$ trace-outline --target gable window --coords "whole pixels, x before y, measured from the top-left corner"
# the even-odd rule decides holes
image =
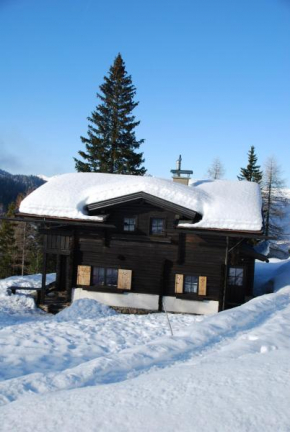
[[[163,234],[165,230],[165,219],[161,218],[152,218],[151,221],[150,233],[153,234]]]
[[[124,231],[131,232],[135,231],[136,229],[136,218],[134,217],[125,217],[124,220],[124,225],[123,227]]]
[[[198,277],[194,276],[190,276],[186,275],[184,278],[184,292],[187,293],[197,293],[198,291]]]
[[[228,284],[230,285],[239,286],[243,286],[244,274],[244,269],[242,268],[234,267],[230,267],[229,269]]]
[[[93,285],[106,286],[117,286],[118,278],[118,269],[111,268],[93,267],[92,280]]]

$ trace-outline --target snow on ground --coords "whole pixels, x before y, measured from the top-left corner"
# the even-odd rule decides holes
[[[164,314],[134,315],[121,315],[91,300],[79,300],[68,309],[55,316],[34,312],[29,322],[18,323],[16,310],[14,325],[10,319],[0,328],[0,427],[1,431],[99,431],[214,431],[290,431],[289,405],[290,395],[289,375],[290,371],[290,260],[281,263],[273,262],[258,267],[257,281],[264,283],[271,279],[277,292],[259,297],[238,308],[207,317],[169,314],[175,336],[171,337]],[[4,296],[7,310],[15,311],[14,296]],[[0,281],[0,286],[6,286],[7,281]]]
[[[286,269],[288,270],[289,263],[289,259],[283,260],[276,258],[271,258],[269,263],[262,262],[260,261],[256,261],[255,266],[256,270],[255,273],[255,294],[258,295],[273,292],[275,289],[274,285],[280,274]],[[290,274],[288,283],[287,278],[283,280],[283,286],[290,284]],[[275,288],[277,292],[278,287]]]
[[[18,290],[17,295],[9,296],[11,287],[14,286],[26,288],[40,288],[42,276],[41,274],[32,275],[23,277],[19,276],[13,276],[0,281],[0,329],[4,327],[23,323],[33,321],[37,318],[42,319],[48,317],[40,309],[36,308],[34,299],[28,293],[26,290]],[[46,283],[52,283],[55,279],[55,273],[46,275]],[[0,373],[1,375],[1,368]]]
[[[0,281],[0,297],[7,296],[7,289],[11,288],[13,286],[21,287],[25,288],[29,287],[30,288],[39,288],[41,287],[42,279],[42,275],[40,274],[34,274],[36,275],[31,275],[23,277],[21,276],[12,276],[8,278],[1,280]],[[55,280],[55,273],[51,273],[46,275],[46,284],[49,284]],[[22,291],[23,294],[26,291]]]

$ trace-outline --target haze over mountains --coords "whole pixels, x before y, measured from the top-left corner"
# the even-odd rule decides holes
[[[25,195],[45,183],[44,179],[37,176],[31,175],[19,175],[21,174],[14,175],[4,170],[0,169],[0,213],[5,213],[8,207],[11,202],[15,202],[19,194]]]

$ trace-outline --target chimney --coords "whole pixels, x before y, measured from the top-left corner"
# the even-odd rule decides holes
[[[181,166],[182,159],[181,154],[176,162],[176,168],[175,170],[171,170],[171,172],[173,175],[173,181],[179,183],[183,184],[188,186],[190,178],[190,175],[194,173],[193,172],[192,170],[183,170],[182,171]]]

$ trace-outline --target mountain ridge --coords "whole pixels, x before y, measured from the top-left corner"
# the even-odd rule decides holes
[[[46,182],[43,178],[33,175],[12,174],[4,170],[0,169],[0,214],[6,212],[8,207],[10,203],[15,202],[19,194],[26,195],[45,183]]]

